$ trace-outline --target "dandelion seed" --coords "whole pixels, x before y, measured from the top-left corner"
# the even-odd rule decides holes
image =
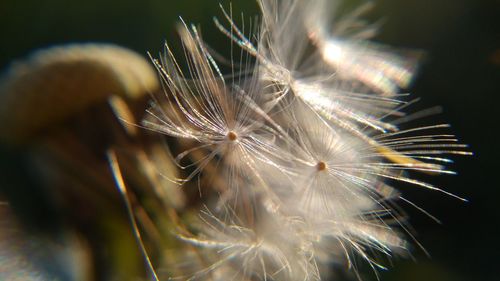
[[[255,279],[262,280],[320,280],[318,270],[313,258],[311,245],[300,237],[296,226],[291,221],[277,220],[268,214],[264,214],[257,229],[245,227],[239,219],[230,215],[227,222],[221,220],[211,211],[205,209],[201,215],[203,223],[200,227],[204,237],[193,237],[179,236],[182,240],[210,251],[216,250],[218,256],[212,264],[194,274],[193,277],[200,277],[215,271],[228,273],[221,276],[221,280],[251,280]]]
[[[166,105],[155,105],[147,111],[150,115],[143,123],[145,127],[167,135],[195,141],[198,145],[179,154],[175,159],[183,169],[195,166],[194,170],[184,179],[177,179],[180,183],[189,181],[197,175],[211,162],[215,162],[214,166],[221,166],[220,173],[228,177],[228,185],[230,189],[221,199],[221,204],[233,197],[237,197],[242,190],[240,178],[259,178],[256,167],[258,162],[265,161],[270,157],[281,157],[277,147],[273,143],[275,139],[283,137],[285,133],[256,103],[260,82],[255,79],[246,80],[244,88],[238,85],[227,85],[215,62],[206,50],[197,31],[193,26],[190,31],[185,25],[179,30],[185,50],[189,71],[192,76],[189,82],[167,45],[167,52],[161,63],[156,60],[152,60],[161,76],[167,97]],[[209,150],[203,156],[192,164],[183,167],[180,163],[184,158],[197,150]],[[256,188],[265,189],[265,185],[260,184]],[[245,191],[241,195],[252,193]]]
[[[323,47],[318,47],[311,53],[310,49],[317,45],[315,41],[311,41],[309,18],[318,11],[323,11],[324,1],[316,0],[311,3],[298,0],[281,2],[270,0],[259,1],[263,15],[263,20],[257,46],[253,44],[236,26],[228,14],[223,12],[230,25],[230,30],[226,29],[216,20],[217,27],[245,50],[255,57],[262,67],[262,79],[271,83],[277,88],[272,96],[274,101],[269,104],[286,106],[283,101],[295,98],[309,106],[322,118],[375,145],[373,141],[363,134],[361,128],[367,126],[382,132],[398,130],[395,126],[383,120],[386,115],[398,115],[397,107],[403,105],[395,91],[386,91],[383,97],[373,92],[358,92],[354,83],[345,80],[336,68],[328,68],[328,62],[323,61],[322,56],[330,56],[336,52],[323,53]],[[333,48],[342,53],[349,52],[347,56],[341,60],[342,68],[355,72],[351,80],[362,81],[363,73],[357,73],[355,69],[369,69],[360,62],[352,60],[350,54],[358,53],[355,46],[347,44],[341,45],[330,44],[328,48]],[[371,57],[378,57],[381,62],[388,62],[390,58],[377,54]],[[388,76],[380,71],[377,75],[384,79]],[[360,49],[359,53],[366,53]],[[314,12],[311,7],[316,7]]]

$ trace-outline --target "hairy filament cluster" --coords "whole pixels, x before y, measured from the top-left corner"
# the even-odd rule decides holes
[[[455,196],[429,184],[410,177],[409,171],[437,174],[451,174],[443,165],[450,162],[443,154],[468,154],[453,136],[442,132],[448,125],[434,125],[401,130],[395,121],[404,115],[402,109],[409,104],[398,91],[410,83],[415,68],[416,58],[396,55],[386,47],[366,41],[375,33],[375,27],[361,20],[360,16],[370,5],[365,5],[346,16],[333,20],[332,15],[337,3],[326,0],[257,0],[263,16],[258,30],[246,35],[223,8],[226,24],[216,20],[217,27],[241,49],[240,68],[233,63],[231,75],[224,76],[214,58],[195,27],[183,24],[179,32],[184,48],[189,76],[185,74],[168,46],[161,60],[152,59],[162,79],[166,98],[152,107],[144,124],[149,129],[196,144],[178,155],[176,159],[182,168],[191,167],[188,177],[177,180],[181,183],[189,181],[210,167],[215,169],[225,188],[202,187],[219,194],[216,200],[205,200],[196,234],[186,233],[179,234],[180,239],[198,249],[197,257],[204,262],[195,263],[186,275],[193,279],[230,280],[320,280],[329,275],[331,264],[346,263],[356,271],[356,259],[360,257],[373,268],[383,268],[378,257],[383,254],[388,257],[407,251],[406,237],[411,237],[394,201],[402,200],[418,208],[391,186],[397,182],[407,183]],[[181,166],[181,160],[189,156],[192,162],[187,166]]]

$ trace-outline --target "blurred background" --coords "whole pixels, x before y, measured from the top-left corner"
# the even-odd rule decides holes
[[[496,0],[377,0],[375,10],[369,15],[372,20],[382,19],[382,26],[376,41],[396,47],[423,50],[426,54],[410,91],[414,96],[423,98],[412,110],[418,110],[442,105],[443,113],[437,116],[428,117],[425,121],[450,122],[453,133],[475,153],[473,157],[456,157],[452,169],[458,172],[458,176],[431,177],[430,182],[470,201],[465,203],[445,195],[410,187],[402,190],[405,196],[442,221],[438,224],[410,206],[402,204],[411,217],[410,223],[416,230],[418,241],[430,252],[430,257],[415,246],[414,253],[415,259],[395,259],[389,271],[380,273],[380,280],[441,281],[498,280],[500,275],[498,264],[500,260],[500,190],[498,165],[500,158],[498,133],[500,96],[500,2]],[[23,58],[34,50],[61,44],[91,42],[113,43],[133,50],[145,56],[147,51],[155,55],[162,51],[165,39],[176,46],[178,39],[175,29],[181,15],[185,21],[200,24],[205,41],[222,54],[227,54],[228,43],[215,27],[212,20],[213,16],[222,16],[216,0],[204,0],[163,1],[159,0],[81,1],[53,0],[32,1],[0,0],[0,34],[1,38],[0,67],[5,73],[13,60]],[[0,192],[4,201],[11,201],[16,213],[27,226],[42,230],[57,227],[61,209],[53,208],[43,188],[36,185],[37,180],[22,163],[22,150],[5,145],[0,148]],[[257,8],[253,0],[233,0],[234,14],[244,11],[245,16],[257,15]],[[121,245],[134,244],[129,233]],[[38,252],[38,246],[30,246],[28,253]],[[0,257],[0,262],[5,267],[9,257]],[[367,273],[365,280],[375,280],[375,275]],[[56,241],[60,251],[66,244]],[[350,6],[360,2],[345,0]],[[105,280],[98,276],[93,276],[97,280]],[[85,228],[93,228],[90,222]]]

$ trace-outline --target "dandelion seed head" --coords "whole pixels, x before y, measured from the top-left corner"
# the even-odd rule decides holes
[[[327,0],[258,0],[263,17],[256,34],[237,28],[231,13],[223,12],[228,28],[216,20],[217,27],[241,48],[240,58],[253,57],[251,61],[237,62],[245,67],[241,70],[235,68],[235,58],[231,56],[232,75],[224,76],[196,29],[184,27],[180,33],[184,45],[190,78],[186,77],[168,48],[162,64],[155,62],[165,86],[169,110],[151,111],[154,121],[146,124],[151,128],[171,136],[192,140],[195,145],[179,154],[178,160],[201,149],[201,156],[192,156],[194,171],[186,180],[208,167],[218,176],[224,188],[218,189],[219,198],[215,202],[209,201],[200,218],[199,235],[178,235],[181,240],[201,249],[209,265],[192,274],[195,279],[212,273],[222,280],[321,280],[327,273],[328,264],[346,262],[356,271],[355,258],[360,257],[374,269],[385,269],[376,256],[381,255],[389,258],[408,249],[407,238],[412,236],[395,201],[400,200],[426,213],[423,209],[405,199],[394,186],[399,182],[453,195],[433,185],[414,179],[412,172],[451,174],[442,164],[450,161],[442,154],[468,154],[452,135],[433,132],[447,127],[438,125],[402,130],[394,119],[405,116],[403,110],[408,104],[398,92],[408,86],[415,69],[415,61],[395,53],[389,48],[367,41],[377,28],[364,24],[360,17],[370,6],[363,6],[347,15],[333,20]]]

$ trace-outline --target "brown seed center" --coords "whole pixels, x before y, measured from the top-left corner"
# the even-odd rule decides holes
[[[317,169],[318,171],[322,171],[326,170],[327,166],[327,164],[325,162],[321,161],[317,164]]]
[[[238,137],[236,133],[232,131],[230,131],[229,133],[228,131],[227,138],[231,141],[235,141],[237,138]]]

